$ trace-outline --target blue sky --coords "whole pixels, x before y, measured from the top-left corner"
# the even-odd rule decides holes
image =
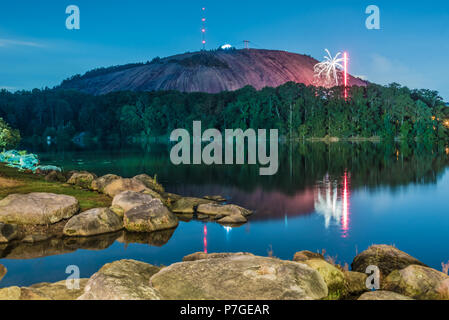
[[[162,57],[187,51],[195,51],[201,48],[201,7],[207,7],[207,47],[211,49],[227,42],[237,47],[243,47],[242,40],[251,40],[256,48],[277,49],[309,54],[318,59],[323,57],[325,47],[334,52],[347,50],[351,58],[351,73],[381,84],[396,82],[415,88],[428,88],[440,91],[445,100],[449,100],[449,1],[433,0],[412,2],[399,0],[389,1],[378,0],[366,1],[345,0],[335,1],[328,0],[314,1],[290,0],[267,1],[261,0],[229,0],[225,1],[207,0],[167,0],[163,1],[147,0],[69,0],[16,0],[0,2],[0,87],[12,90],[51,87],[74,74],[83,73],[93,68],[149,60],[156,56]],[[73,4],[79,6],[81,13],[81,30],[69,30],[65,29],[66,7]],[[378,5],[381,13],[381,30],[369,30],[365,28],[366,8],[370,4]]]

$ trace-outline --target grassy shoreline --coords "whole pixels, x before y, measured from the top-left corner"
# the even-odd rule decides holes
[[[102,207],[108,207],[111,205],[112,199],[105,195],[93,191],[85,190],[79,187],[59,182],[50,182],[45,180],[43,176],[24,171],[20,171],[14,168],[10,168],[3,164],[0,164],[0,200],[13,193],[23,194],[35,192],[44,192],[67,195],[75,197],[80,202],[81,211]]]

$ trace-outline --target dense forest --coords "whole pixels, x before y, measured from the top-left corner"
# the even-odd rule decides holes
[[[342,87],[327,88],[308,86],[295,83],[288,83],[277,88],[267,88],[257,91],[249,86],[236,91],[216,94],[196,93],[184,93],[172,91],[150,92],[118,92],[97,96],[59,89],[50,89],[14,92],[0,91],[0,116],[12,127],[20,130],[22,136],[40,138],[49,136],[61,139],[70,139],[80,133],[102,140],[125,140],[138,137],[157,137],[169,135],[172,130],[178,128],[191,129],[193,120],[201,120],[204,128],[254,128],[279,129],[281,136],[299,139],[333,137],[343,138],[360,137],[379,137],[388,140],[398,139],[429,142],[449,140],[449,109],[436,91],[424,90],[411,90],[396,84],[385,86],[370,84],[366,87],[347,88],[349,97],[345,100]]]

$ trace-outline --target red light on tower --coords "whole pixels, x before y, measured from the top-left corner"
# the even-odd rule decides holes
[[[202,35],[202,50],[204,50],[206,49],[205,44],[206,46],[206,23],[205,12],[206,8],[204,7],[202,7],[202,9],[203,15],[201,20],[202,22],[202,27],[201,31]]]

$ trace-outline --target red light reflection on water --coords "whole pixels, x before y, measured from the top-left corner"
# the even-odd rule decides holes
[[[344,238],[348,237],[350,219],[349,217],[350,213],[349,209],[350,205],[350,192],[348,182],[348,176],[347,172],[345,172],[343,180],[342,201],[342,216],[341,221],[342,237]]]
[[[204,248],[204,252],[207,254],[208,253],[207,248],[207,226],[205,223],[204,228],[204,232],[203,230],[204,234],[203,238]]]

